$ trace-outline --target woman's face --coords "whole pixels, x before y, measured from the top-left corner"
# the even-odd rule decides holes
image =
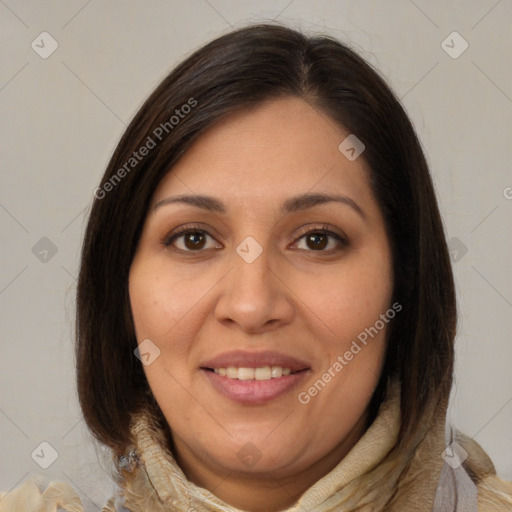
[[[365,411],[378,381],[385,348],[385,335],[392,290],[391,253],[381,213],[370,190],[365,162],[352,151],[343,152],[337,147],[349,134],[328,117],[301,99],[291,98],[268,101],[254,110],[232,116],[210,129],[184,154],[155,190],[129,277],[130,298],[137,337],[149,385],[171,428],[176,455],[188,477],[200,482],[209,474],[246,476],[271,472],[275,478],[297,475],[316,467],[325,474],[347,453],[363,432]],[[327,200],[327,196],[339,196],[341,201]]]

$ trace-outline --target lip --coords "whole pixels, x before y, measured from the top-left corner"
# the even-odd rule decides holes
[[[246,405],[255,405],[268,403],[292,391],[309,374],[311,369],[308,363],[288,355],[273,351],[268,351],[257,353],[253,353],[245,351],[231,351],[219,355],[201,364],[200,370],[205,376],[216,391],[235,402]],[[221,376],[209,370],[215,368],[226,368],[230,366],[256,368],[264,366],[279,366],[290,369],[293,373],[289,375],[260,381],[256,380],[239,380]]]
[[[205,369],[201,369],[202,372],[216,390],[224,396],[236,402],[246,405],[251,405],[264,404],[277,399],[297,387],[309,372],[307,369],[298,373],[262,381],[252,380],[239,380],[221,376],[211,371]]]
[[[264,366],[280,366],[286,368],[290,368],[291,372],[310,369],[310,365],[304,361],[288,355],[275,351],[253,352],[237,350],[223,353],[200,364],[200,369],[208,368],[212,369],[217,368],[226,368],[230,366],[241,367],[256,368]]]

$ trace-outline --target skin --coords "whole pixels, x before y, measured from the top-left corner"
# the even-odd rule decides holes
[[[358,334],[375,323],[390,306],[393,283],[390,246],[380,209],[369,188],[367,167],[362,157],[350,162],[337,147],[349,133],[325,114],[301,99],[291,97],[266,102],[249,111],[229,116],[202,135],[163,179],[154,194],[130,271],[129,292],[138,342],[149,338],[160,350],[160,356],[144,368],[150,387],[171,428],[174,454],[188,479],[235,507],[252,511],[276,511],[291,506],[311,485],[335,467],[363,434],[367,407],[379,378],[385,350],[385,326],[308,404],[299,403],[298,394],[309,389],[349,347]],[[299,386],[268,404],[242,405],[216,392],[199,367],[205,360],[235,348],[251,351],[277,350],[309,362],[310,370]],[[364,211],[364,218],[347,204],[331,202],[282,216],[278,209],[287,198],[310,191],[348,195]],[[206,194],[225,203],[226,214],[213,213],[188,204],[176,203],[153,207],[162,200],[180,194]],[[180,236],[168,247],[164,242],[181,226],[190,223],[207,232],[197,249],[190,236]],[[248,264],[235,250],[248,235],[254,238],[264,251],[254,262]],[[303,235],[321,230],[326,224],[332,232],[348,237],[346,247],[332,237],[320,237],[321,249]],[[248,443],[254,445],[261,458],[249,468],[236,454]]]

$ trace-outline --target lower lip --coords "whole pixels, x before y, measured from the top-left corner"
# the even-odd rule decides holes
[[[245,380],[233,379],[219,375],[211,371],[201,369],[217,391],[234,401],[244,404],[263,404],[274,400],[295,388],[308,372],[307,370],[285,376],[260,381],[256,380]]]

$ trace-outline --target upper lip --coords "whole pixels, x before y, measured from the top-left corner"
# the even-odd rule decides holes
[[[309,364],[304,361],[288,355],[274,351],[253,352],[238,350],[236,351],[224,352],[202,363],[200,368],[208,368],[212,369],[217,368],[238,367],[256,368],[266,366],[279,366],[285,368],[289,368],[293,371],[297,371],[309,369]]]

